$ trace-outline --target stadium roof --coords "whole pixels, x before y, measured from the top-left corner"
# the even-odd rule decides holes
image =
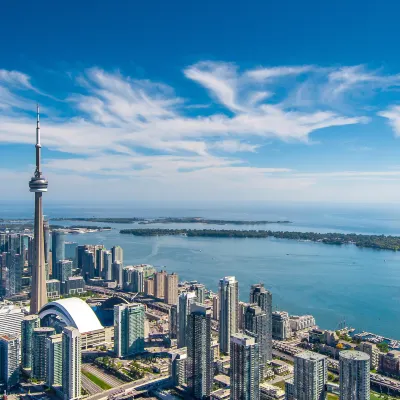
[[[56,315],[62,319],[68,326],[72,326],[78,329],[81,334],[102,329],[104,328],[101,324],[94,312],[88,304],[79,298],[72,297],[72,298],[61,299],[48,303],[40,310],[39,315],[41,319],[48,315]]]

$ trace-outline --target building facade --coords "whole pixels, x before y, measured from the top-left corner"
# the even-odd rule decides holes
[[[283,311],[274,311],[272,314],[272,337],[277,340],[288,340],[291,336],[290,322],[288,313]]]
[[[260,399],[260,392],[259,387],[260,383],[259,368],[259,362],[260,358],[259,353],[259,346],[256,342],[254,337],[239,333],[237,333],[231,336],[230,347],[231,366],[230,373],[230,384],[231,382],[230,397],[231,400],[256,400]]]
[[[19,379],[20,373],[19,374],[20,358],[20,340],[18,336],[12,335],[0,335],[0,383],[2,383],[7,391],[8,391],[19,383]]]
[[[339,361],[340,365],[339,369],[340,385],[340,400],[366,400],[370,399],[370,359],[369,355],[360,351],[348,350],[339,352]]]
[[[220,280],[219,285],[219,303],[220,308],[219,317],[219,335],[220,351],[226,354],[229,354],[230,348],[230,337],[238,331],[238,301],[239,303],[238,283],[234,276],[228,276]]]
[[[144,330],[145,326],[145,309],[143,305],[134,303],[132,304],[120,304],[114,306],[114,352],[119,357],[124,357],[134,355],[144,351],[144,340],[145,334]]]
[[[50,335],[46,340],[46,363],[47,361],[46,370],[46,386],[60,390],[59,389],[62,385],[63,352],[63,345],[62,347],[63,336],[62,334]]]
[[[32,346],[33,355],[32,360],[32,377],[39,381],[45,381],[47,377],[46,374],[47,361],[46,356],[46,341],[48,337],[55,334],[54,328],[46,327],[41,327],[33,329]]]
[[[38,315],[32,314],[23,318],[21,326],[21,365],[23,369],[28,370],[32,369],[33,349],[33,333],[35,329],[40,327],[40,319]]]
[[[199,399],[208,398],[211,392],[213,380],[213,363],[211,345],[211,309],[203,304],[193,302],[190,306],[190,312],[188,317],[187,330],[187,381],[189,390],[193,399]]]
[[[327,382],[327,357],[316,353],[306,351],[296,355],[294,358],[294,389],[295,399],[300,400],[321,400],[325,399],[325,386]]]
[[[62,372],[62,384],[63,400],[76,400],[81,398],[81,346],[80,339],[81,335],[78,329],[71,327],[64,327],[62,334],[62,357],[63,361]]]
[[[177,316],[178,320],[177,333],[177,347],[182,348],[187,346],[187,326],[188,316],[190,312],[190,304],[194,303],[196,299],[196,296],[194,292],[184,292],[180,294],[178,299]]]
[[[177,304],[178,298],[178,276],[175,272],[171,274],[166,274],[165,276],[164,289],[164,300],[166,304],[172,305]]]

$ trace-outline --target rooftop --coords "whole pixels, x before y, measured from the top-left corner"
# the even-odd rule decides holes
[[[307,360],[316,361],[327,359],[327,357],[323,355],[313,352],[309,351],[305,351],[298,354],[296,354],[295,358],[299,358]],[[365,354],[364,352],[363,354]]]
[[[368,361],[370,360],[370,356],[366,353],[359,351],[349,350],[345,350],[347,351],[341,351],[339,355],[340,359],[352,360],[363,361]]]

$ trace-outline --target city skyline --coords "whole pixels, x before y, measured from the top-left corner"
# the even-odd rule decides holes
[[[347,12],[355,11],[356,18],[349,21],[341,11],[341,4],[302,8],[294,3],[290,14],[304,17],[286,24],[287,14],[282,5],[258,3],[238,33],[242,13],[234,3],[227,9],[221,4],[197,11],[180,2],[175,5],[138,5],[140,12],[130,5],[114,11],[107,5],[95,8],[99,18],[90,19],[89,5],[83,7],[79,25],[87,34],[69,43],[70,27],[52,20],[52,38],[43,36],[45,31],[29,28],[40,16],[59,11],[57,5],[26,5],[23,10],[11,3],[6,8],[0,30],[4,37],[14,32],[20,13],[32,16],[11,41],[4,43],[5,60],[0,60],[0,168],[9,188],[3,199],[8,201],[26,197],[21,184],[30,170],[28,149],[34,105],[37,101],[43,104],[45,169],[54,185],[48,200],[72,201],[79,194],[84,201],[91,196],[108,201],[133,195],[136,201],[154,200],[162,196],[163,201],[177,202],[184,196],[187,201],[226,201],[233,197],[238,201],[280,201],[284,200],[385,203],[399,201],[399,107],[400,64],[394,54],[383,50],[373,34],[363,27],[384,16],[390,20],[396,12],[376,10],[371,1],[368,7],[346,6]],[[317,36],[323,47],[310,40],[311,30],[304,20],[328,20],[324,25],[318,24]],[[395,45],[397,37],[391,34],[388,23],[379,30],[379,39]],[[178,22],[172,30],[164,16],[172,13]],[[26,31],[40,46],[25,46]],[[201,26],[212,38],[202,36],[190,26]],[[332,36],[331,23],[342,28]],[[94,36],[102,46],[93,45]],[[107,16],[111,24],[101,23]]]

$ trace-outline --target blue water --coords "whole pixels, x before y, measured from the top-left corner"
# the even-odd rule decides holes
[[[247,300],[249,285],[262,281],[273,293],[274,307],[295,314],[311,313],[322,328],[335,329],[344,318],[349,326],[394,338],[400,338],[400,253],[367,249],[359,249],[354,246],[333,246],[317,243],[272,239],[233,239],[166,237],[138,237],[118,234],[120,228],[145,227],[137,224],[125,225],[114,224],[112,231],[81,235],[71,235],[68,239],[83,244],[103,243],[108,248],[117,244],[124,248],[124,264],[148,263],[158,266],[166,266],[168,270],[177,272],[183,280],[197,279],[215,291],[220,277],[227,275],[235,275],[239,282],[241,300]],[[283,230],[355,232],[400,235],[400,212],[394,207],[373,208],[348,206],[323,207],[296,205],[259,205],[246,208],[237,206],[182,208],[139,208],[123,205],[110,207],[98,206],[86,207],[55,205],[45,205],[45,212],[49,217],[64,216],[139,216],[151,217],[164,216],[202,216],[207,218],[246,219],[289,219],[294,222],[290,225],[266,225],[266,229]],[[19,217],[32,217],[32,205],[0,205],[0,218]],[[162,226],[172,228],[183,225],[169,224]],[[185,223],[185,227],[202,228],[198,224],[191,226]],[[243,226],[242,229],[254,229],[254,226]]]

